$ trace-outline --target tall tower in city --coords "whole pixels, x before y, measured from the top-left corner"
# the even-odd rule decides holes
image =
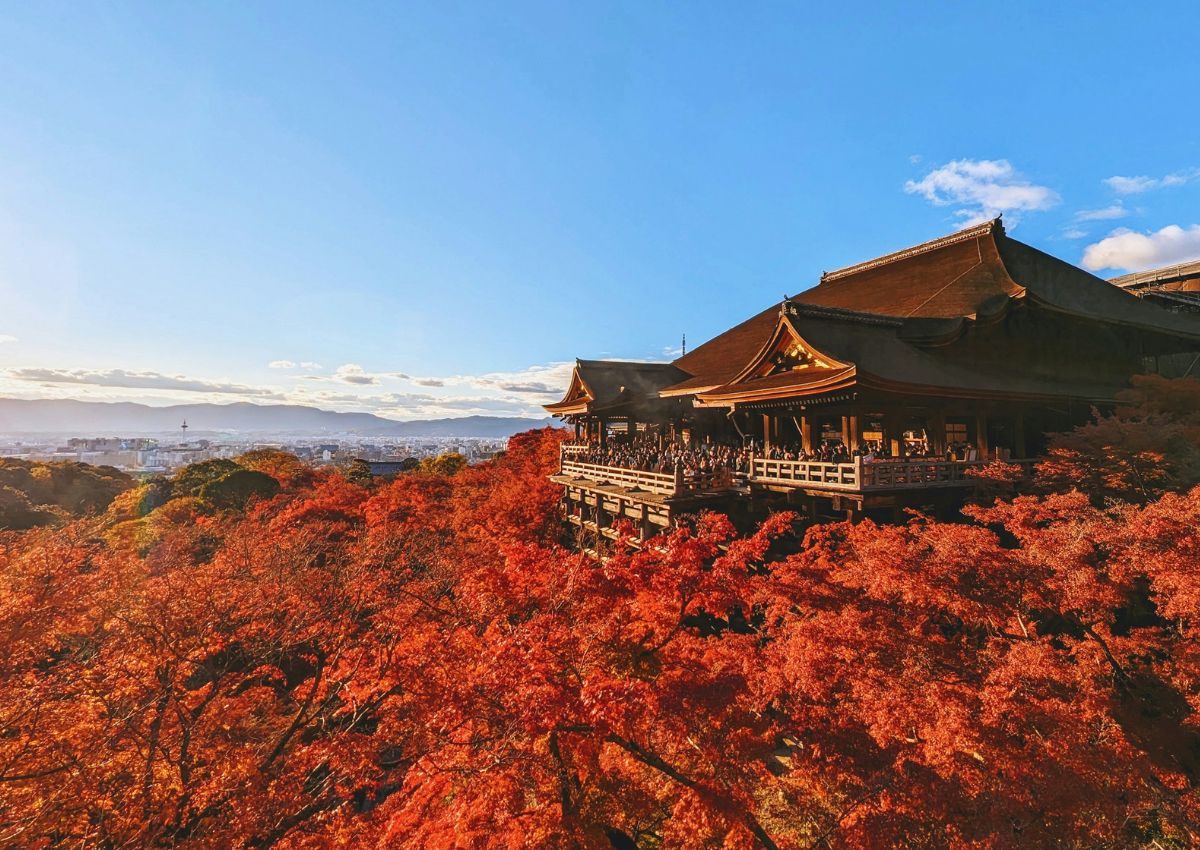
[[[185,418],[180,426],[181,430],[181,442],[186,443],[186,437],[187,431],[189,427]]]

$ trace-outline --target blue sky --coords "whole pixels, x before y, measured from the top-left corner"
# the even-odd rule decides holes
[[[315,4],[293,3],[3,4],[0,22],[0,345],[0,394],[147,401],[293,401],[404,418],[481,413],[532,413],[562,385],[574,356],[663,359],[685,332],[692,346],[836,268],[939,235],[1002,211],[1014,236],[1105,275],[1200,257],[1200,54],[1178,40],[1200,26],[1195,4],[1040,3],[868,4]]]

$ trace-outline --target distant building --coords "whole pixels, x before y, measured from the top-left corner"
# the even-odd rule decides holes
[[[412,457],[396,460],[374,460],[359,458],[355,460],[366,464],[371,474],[375,476],[388,476],[412,471],[419,466],[419,461]]]

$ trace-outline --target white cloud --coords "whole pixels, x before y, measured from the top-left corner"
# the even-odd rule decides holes
[[[318,370],[322,368],[322,365],[319,363],[311,361],[303,361],[299,364],[301,368],[307,370]]]
[[[1030,182],[1022,177],[1007,160],[964,160],[953,160],[931,171],[918,181],[906,181],[904,188],[907,193],[921,195],[936,206],[958,206],[955,215],[961,219],[964,227],[988,221],[1004,213],[1016,218],[1011,214],[1049,209],[1059,203],[1060,197],[1054,190]]]
[[[1122,228],[1116,230],[1100,241],[1086,247],[1082,261],[1083,266],[1091,270],[1114,269],[1137,271],[1200,259],[1200,225],[1192,225],[1186,228],[1175,225],[1170,225],[1151,233],[1140,233]]]
[[[1129,211],[1119,202],[1106,207],[1092,210],[1082,210],[1075,213],[1074,218],[1075,221],[1089,221],[1112,220],[1122,218],[1129,215]]]
[[[518,394],[527,394],[541,396],[554,395],[564,392],[569,382],[574,367],[573,363],[556,363],[530,367],[521,371],[491,373],[475,376],[458,376],[446,379],[447,383],[468,385],[481,389],[491,389]]]
[[[374,385],[380,383],[377,376],[366,373],[361,365],[351,363],[341,365],[335,370],[334,379],[344,383],[358,385]]]
[[[121,369],[14,368],[0,371],[0,394],[24,397],[55,398],[67,397],[111,401],[138,401],[152,404],[167,401],[198,401],[227,402],[233,397],[256,402],[283,402],[339,410],[365,411],[396,419],[440,418],[469,415],[508,415],[539,418],[546,415],[541,405],[561,394],[569,382],[573,363],[551,363],[507,372],[437,377],[418,377],[398,372],[369,372],[360,364],[346,363],[331,373],[308,374],[283,372],[281,384],[248,385],[145,370]]]
[[[295,368],[297,364],[295,362],[288,360],[275,360],[268,363],[268,368],[275,369],[291,369]]]
[[[0,344],[13,343],[17,342],[18,338],[15,336],[7,334],[0,334]]]
[[[217,382],[149,371],[134,371],[122,369],[101,370],[37,368],[17,368],[6,371],[8,377],[15,380],[51,384],[73,384],[134,389],[169,390],[197,393],[229,394],[267,398],[281,398],[280,394],[270,389],[225,382]]]
[[[1103,182],[1120,195],[1137,194],[1157,189],[1174,187],[1186,184],[1200,177],[1200,168],[1191,168],[1172,173],[1160,178],[1154,178],[1147,176],[1115,176],[1106,178]]]
[[[1079,239],[1089,236],[1088,232],[1077,228],[1071,228],[1063,232],[1064,238],[1071,239]]]

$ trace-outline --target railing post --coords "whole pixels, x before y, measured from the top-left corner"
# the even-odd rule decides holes
[[[683,489],[684,480],[682,463],[677,460],[674,466],[674,490],[675,494],[680,493]]]
[[[859,455],[854,458],[854,486],[859,489],[863,489],[865,485],[864,470],[864,463],[863,456]]]

